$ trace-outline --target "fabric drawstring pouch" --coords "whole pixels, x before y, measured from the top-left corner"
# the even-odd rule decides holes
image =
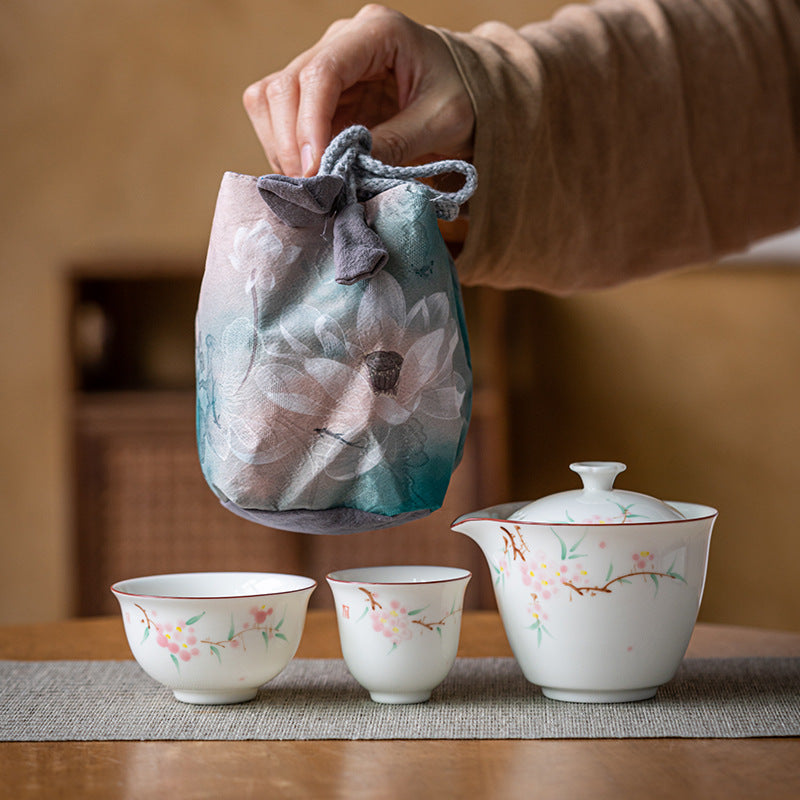
[[[455,267],[437,226],[437,218],[453,219],[477,186],[474,168],[463,161],[443,161],[417,167],[391,167],[371,157],[371,137],[366,128],[358,126],[344,130],[326,149],[318,175],[306,179],[270,174],[259,178],[229,172],[224,175],[218,197],[196,317],[197,442],[203,475],[224,506],[242,517],[275,528],[311,533],[346,533],[383,528],[420,518],[441,506],[452,473],[460,459],[470,417],[472,385],[466,326]],[[416,179],[448,172],[463,173],[465,185],[455,193],[441,193]]]

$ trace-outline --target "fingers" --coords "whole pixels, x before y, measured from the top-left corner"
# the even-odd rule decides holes
[[[318,43],[295,59],[281,72],[269,77],[265,90],[273,140],[271,144],[285,174],[297,176],[308,176],[316,173],[321,156],[331,137],[331,121],[343,88],[343,81],[358,81],[361,61],[355,57],[353,33],[348,31],[350,20],[339,20],[331,25]],[[338,66],[340,60],[350,67],[343,76]]]
[[[263,148],[274,169],[292,176],[315,175],[324,150],[340,126],[358,123],[373,127],[374,155],[391,163],[402,163],[431,152],[454,155],[469,148],[474,120],[468,96],[446,46],[438,36],[398,12],[370,4],[352,19],[339,21],[330,26],[319,42],[283,69],[250,86],[244,93],[244,104]]]
[[[319,166],[320,158],[332,136],[332,122],[343,91],[346,87],[346,79],[337,68],[336,63],[325,53],[321,53],[310,61],[303,70],[299,79],[300,88],[296,124],[294,133],[297,144],[300,149],[302,174],[307,175],[315,174]]]
[[[299,67],[296,124],[294,134],[299,151],[301,175],[308,176],[316,173],[323,152],[332,137],[332,122],[342,93],[346,86],[336,67],[336,62],[328,55],[335,45],[329,44],[347,29],[350,20],[341,19],[331,24],[318,44],[296,63]],[[287,118],[292,117],[289,110]]]
[[[283,172],[292,175],[302,174],[298,159],[295,136],[296,126],[296,114],[299,98],[300,87],[289,75],[281,74],[274,77],[265,87],[266,100],[269,108],[270,126],[274,142],[272,146],[275,152],[276,158]]]
[[[243,102],[257,136],[273,168],[279,172],[289,175],[297,176],[303,174],[299,149],[297,144],[296,135],[297,110],[299,102],[300,88],[297,75],[306,57],[305,53],[282,71],[268,76],[248,87],[244,93]]]
[[[273,140],[272,134],[271,121],[265,95],[265,83],[268,77],[247,87],[244,91],[242,101],[258,139],[272,167],[277,171],[281,171],[280,165],[271,145]]]
[[[366,29],[370,24],[361,12],[356,18],[333,23],[318,43],[295,59],[285,68],[249,86],[244,93],[243,102],[259,140],[273,167],[286,174],[297,176],[314,174],[319,165],[319,160],[331,137],[331,124],[342,92],[360,80],[369,79],[385,60],[385,37],[372,37]]]
[[[369,5],[363,8],[354,18],[333,23],[318,43],[295,59],[286,68],[255,83],[245,90],[243,101],[259,140],[273,167],[286,174],[298,176],[314,174],[318,168],[320,158],[331,138],[333,121],[343,92],[357,83],[376,79],[392,69],[398,38],[397,29],[415,24],[401,14],[378,6]]]

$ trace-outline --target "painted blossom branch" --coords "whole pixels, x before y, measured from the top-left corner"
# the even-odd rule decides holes
[[[360,591],[364,592],[367,596],[369,600],[371,606],[370,610],[382,609],[382,604],[378,603],[374,596],[374,593],[370,591],[363,587],[358,587]]]
[[[411,620],[412,624],[416,624],[422,626],[431,631],[439,626],[443,626],[448,618],[460,612],[463,609],[458,609],[445,615],[442,619],[436,622],[427,622],[424,617],[421,619],[415,619]]]
[[[269,633],[277,629],[273,626],[261,626],[257,625],[252,627],[247,628],[235,633],[227,639],[219,641],[203,640],[199,640],[204,644],[212,645],[222,647],[224,648],[227,644],[251,631],[264,631]],[[246,650],[243,638],[241,640],[242,647]]]
[[[515,560],[519,556],[524,562],[525,558],[525,552],[529,552],[529,549],[523,538],[518,526],[514,526],[519,540],[519,546],[517,543],[514,535],[507,527],[499,526],[504,533],[503,540],[505,544],[504,551],[506,555],[510,546],[512,553],[512,560]]]
[[[562,584],[575,591],[578,595],[582,596],[587,593],[611,593],[610,586],[616,582],[624,580],[628,578],[639,576],[650,576],[677,579],[677,575],[667,573],[655,572],[632,572],[614,578],[603,586],[587,587],[578,587],[568,581],[562,581]]]
[[[143,614],[145,618],[146,625],[148,629],[152,626],[158,631],[160,630],[154,621],[152,622],[146,610],[142,606],[138,604],[134,604],[136,608],[138,608]]]

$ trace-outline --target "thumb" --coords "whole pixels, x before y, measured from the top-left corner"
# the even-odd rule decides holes
[[[474,113],[469,96],[458,78],[458,83],[452,91],[430,92],[411,103],[391,118],[375,126],[371,131],[373,139],[373,155],[388,164],[401,165],[416,162],[425,157],[470,159],[472,155],[472,143],[475,121]]]
[[[416,104],[412,104],[385,122],[379,124],[372,129],[372,155],[387,164],[396,165],[406,164],[422,156],[437,151],[429,127],[427,114]]]

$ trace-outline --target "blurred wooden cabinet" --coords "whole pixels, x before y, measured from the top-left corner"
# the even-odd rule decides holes
[[[78,563],[77,588],[79,614],[114,613],[116,604],[107,587],[116,580],[137,575],[177,571],[250,570],[293,572],[313,576],[320,584],[312,599],[312,606],[329,606],[332,598],[323,578],[331,569],[379,563],[433,563],[465,567],[474,573],[465,603],[471,607],[491,607],[494,602],[485,561],[474,543],[448,529],[451,521],[461,513],[507,499],[507,448],[504,369],[492,336],[502,336],[502,295],[482,290],[468,291],[465,302],[471,326],[480,326],[481,336],[473,338],[473,361],[488,365],[477,369],[473,417],[462,462],[455,472],[443,508],[425,519],[385,531],[341,536],[316,536],[272,530],[241,519],[221,507],[201,474],[196,450],[193,375],[193,315],[200,278],[174,269],[149,274],[140,270],[118,270],[110,275],[96,271],[78,272],[73,279],[74,427],[74,536]]]

